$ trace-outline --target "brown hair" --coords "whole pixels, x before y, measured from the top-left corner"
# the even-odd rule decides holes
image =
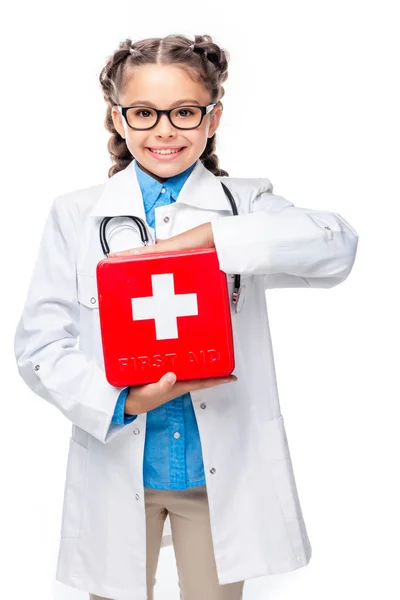
[[[105,122],[105,127],[112,134],[107,146],[113,165],[108,172],[109,177],[124,169],[132,160],[132,156],[124,140],[115,129],[111,114],[112,106],[119,104],[119,95],[124,86],[124,79],[130,67],[141,66],[147,64],[159,64],[163,65],[178,64],[187,70],[188,74],[196,80],[200,80],[211,94],[211,103],[216,103],[222,108],[221,98],[225,95],[223,85],[228,76],[227,66],[229,58],[229,54],[214,43],[210,35],[196,35],[194,42],[184,35],[169,35],[163,38],[149,38],[132,43],[132,39],[127,39],[120,43],[119,48],[108,59],[100,74],[99,78],[107,108]],[[215,152],[216,144],[216,133],[208,139],[200,159],[205,167],[217,176],[228,176],[227,172],[219,168],[219,160]]]

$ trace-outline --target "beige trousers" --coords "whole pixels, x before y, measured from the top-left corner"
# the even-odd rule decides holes
[[[160,490],[144,487],[145,496],[147,552],[147,600],[154,600],[154,589],[164,523],[168,513],[170,519],[173,545],[177,568],[181,600],[241,600],[243,596],[244,581],[221,585],[218,581],[211,534],[209,511],[206,485],[182,490]],[[90,600],[110,600],[96,595],[90,593]]]

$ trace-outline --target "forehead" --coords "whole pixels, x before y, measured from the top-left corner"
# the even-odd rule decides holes
[[[127,73],[124,84],[124,88],[121,94],[121,102],[125,105],[136,104],[140,101],[146,100],[156,107],[161,104],[169,106],[173,104],[177,100],[185,98],[192,98],[197,100],[201,104],[208,105],[210,98],[210,94],[203,84],[194,80],[186,70],[177,66],[167,65],[144,65],[139,67],[135,67]]]

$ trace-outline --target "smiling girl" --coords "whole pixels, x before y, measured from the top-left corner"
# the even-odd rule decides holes
[[[58,408],[72,424],[67,468],[57,580],[89,593],[92,600],[153,600],[160,547],[174,546],[181,598],[185,600],[241,600],[246,579],[295,570],[309,563],[311,550],[298,495],[277,388],[265,293],[269,288],[330,288],[343,282],[352,271],[359,235],[339,213],[297,207],[274,191],[268,178],[233,178],[220,168],[216,152],[216,134],[222,115],[223,84],[227,78],[228,54],[208,36],[172,36],[122,42],[101,71],[100,81],[107,107],[106,126],[111,135],[108,148],[112,161],[107,182],[56,197],[45,227],[25,306],[15,335],[15,352],[20,374],[32,390]],[[233,289],[233,274],[241,274],[245,301],[241,311],[231,310],[236,362],[235,373],[223,379],[177,381],[174,372],[165,372],[155,384],[119,388],[108,384],[103,367],[95,268],[103,257],[98,235],[100,222],[106,215],[120,219],[109,239],[111,256],[208,247],[216,250],[221,271],[226,272],[229,291]],[[136,215],[145,219],[154,243],[141,247],[139,234],[127,215]],[[223,189],[222,180],[235,198],[239,214],[233,216]]]

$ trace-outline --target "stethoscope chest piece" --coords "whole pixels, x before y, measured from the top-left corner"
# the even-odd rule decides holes
[[[246,293],[246,284],[245,286],[244,284],[239,287],[237,291],[235,291],[233,295],[234,307],[236,313],[239,313],[242,309],[245,301]]]

